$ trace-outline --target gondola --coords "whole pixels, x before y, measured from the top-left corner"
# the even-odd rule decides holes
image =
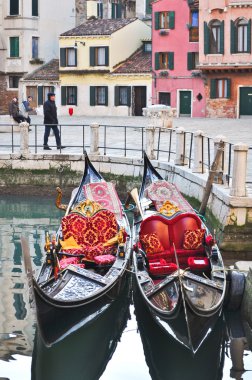
[[[99,317],[87,326],[83,326],[75,332],[51,347],[46,346],[38,330],[35,336],[32,358],[31,373],[31,380],[53,380],[57,379],[66,380],[81,380],[85,379],[90,380],[96,380],[100,378],[105,370],[108,363],[115,351],[118,343],[125,328],[130,315],[129,311],[129,307],[131,299],[131,289],[128,277],[124,287],[120,292],[119,296],[104,312],[100,313]]]
[[[32,277],[32,283],[37,315],[38,328],[45,343],[49,346],[57,342],[81,326],[96,318],[116,299],[125,278],[129,264],[131,251],[131,240],[129,223],[113,184],[106,182],[96,170],[85,152],[85,167],[83,177],[78,188],[74,191],[68,206],[61,204],[62,192],[58,188],[58,197],[55,204],[66,213],[55,236],[47,235],[45,245],[45,258],[37,278]],[[62,319],[64,323],[58,323]]]
[[[222,258],[214,237],[210,233],[202,219],[181,194],[175,185],[165,181],[154,168],[145,153],[144,160],[144,170],[142,183],[139,194],[136,189],[132,190],[131,194],[137,205],[137,211],[134,217],[133,240],[134,244],[133,261],[137,288],[147,305],[150,312],[160,327],[170,334],[183,345],[195,353],[212,330],[222,311],[226,286],[226,277]]]

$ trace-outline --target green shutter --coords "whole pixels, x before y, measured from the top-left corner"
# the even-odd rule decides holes
[[[175,69],[174,68],[174,52],[168,52],[168,68],[171,70]]]
[[[114,104],[115,106],[119,106],[119,86],[115,86],[114,99]]]
[[[159,52],[156,52],[155,55],[155,70],[159,70]]]
[[[210,98],[212,99],[216,98],[216,79],[211,79],[210,82]]]
[[[62,67],[66,67],[66,48],[60,48],[60,66]]]
[[[95,86],[90,86],[90,106],[94,106],[96,105],[95,98]]]
[[[108,106],[108,86],[105,86],[105,106]]]
[[[247,52],[250,53],[251,53],[251,20],[250,18],[248,22],[247,33]]]
[[[43,105],[43,86],[38,86],[38,105]]]
[[[10,37],[10,57],[19,57],[19,37]]]
[[[127,88],[127,106],[130,107],[131,105],[131,88],[129,85]]]
[[[159,30],[160,29],[159,16],[159,12],[155,12],[155,30]]]
[[[210,33],[207,23],[208,22],[204,22],[204,53],[205,55],[210,53]]]
[[[75,65],[73,65],[77,67],[78,63],[77,65],[77,54],[78,50],[79,49],[75,48]]]
[[[236,52],[236,28],[234,23],[235,22],[231,20],[230,23],[230,53],[232,54]]]
[[[221,23],[220,30],[220,53],[223,54],[224,54],[224,19]]]
[[[90,47],[90,66],[95,66],[95,47]]]
[[[38,0],[32,0],[32,16],[38,16]]]
[[[8,14],[13,15],[19,15],[19,0],[10,0],[10,13]]]
[[[105,66],[108,66],[109,64],[109,47],[106,46],[105,49]]]
[[[77,105],[78,103],[78,99],[77,94],[78,96],[77,90],[77,86],[73,86],[74,90],[75,100],[74,105],[78,106]]]
[[[231,78],[227,79],[227,98],[230,99],[231,95],[231,79],[229,79]]]
[[[174,29],[175,27],[175,13],[174,11],[170,11],[169,14],[169,29]]]
[[[116,18],[122,18],[122,5],[121,4],[117,4],[117,11]]]
[[[194,58],[194,53],[192,52],[188,52],[187,55],[187,70],[193,70],[194,68],[193,61],[194,63],[193,56]]]
[[[50,86],[49,89],[50,92],[55,93],[55,87],[54,86]]]
[[[64,106],[67,104],[66,94],[67,88],[66,86],[61,86],[61,105]]]
[[[112,9],[111,18],[114,19],[115,19],[115,4],[114,3],[110,4],[112,5],[111,11]]]
[[[152,11],[151,2],[153,0],[146,0],[146,13],[147,15],[151,15]]]

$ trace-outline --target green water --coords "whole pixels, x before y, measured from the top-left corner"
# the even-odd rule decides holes
[[[141,302],[136,301],[136,309],[131,298],[124,295],[94,323],[77,331],[55,346],[49,349],[44,346],[36,332],[36,321],[34,309],[31,309],[29,291],[22,256],[20,239],[22,235],[28,240],[33,268],[36,273],[43,259],[43,249],[46,230],[52,233],[57,230],[62,212],[54,207],[54,199],[49,198],[27,197],[21,195],[17,197],[0,195],[0,379],[21,380],[144,380],[152,379],[159,380],[217,380],[234,378],[247,380],[252,378],[252,372],[248,371],[242,374],[232,371],[233,344],[238,342],[243,333],[240,319],[234,319],[232,315],[226,317],[227,322],[221,322],[195,357],[159,330]],[[243,362],[246,370],[252,370],[252,353],[245,344],[239,358]],[[230,339],[231,335],[238,340]]]

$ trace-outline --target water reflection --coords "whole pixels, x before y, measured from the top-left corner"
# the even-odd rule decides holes
[[[28,240],[34,269],[39,268],[42,259],[45,233],[48,229],[52,233],[57,230],[62,213],[54,207],[54,199],[6,197],[1,196],[0,202],[0,377],[12,380],[30,380],[31,357],[33,354],[32,369],[32,380],[50,380],[50,374],[53,380],[73,379],[98,380],[149,380],[189,380],[205,379],[203,380],[252,379],[252,354],[244,335],[243,324],[235,313],[224,314],[224,321],[220,320],[216,329],[194,358],[189,352],[160,331],[147,311],[143,309],[141,302],[137,302],[135,311],[131,304],[130,309],[131,319],[125,322],[129,315],[127,303],[128,299],[124,296],[94,324],[87,329],[83,328],[48,350],[43,345],[39,337],[35,335],[36,326],[34,312],[29,305],[29,294],[23,264],[20,239],[22,233]]]

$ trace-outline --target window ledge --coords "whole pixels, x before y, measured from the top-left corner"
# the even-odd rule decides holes
[[[44,62],[45,61],[39,58],[35,58],[33,59],[32,59],[28,62],[31,64],[43,64]]]
[[[20,58],[22,57],[7,57],[7,59],[12,60],[22,59]]]

